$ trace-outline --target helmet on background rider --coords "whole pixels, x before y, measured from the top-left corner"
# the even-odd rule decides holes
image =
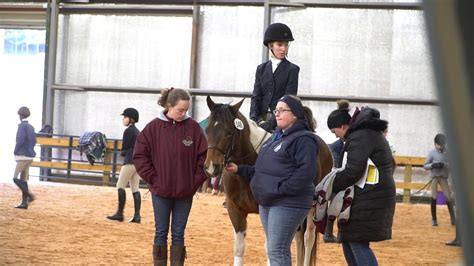
[[[264,34],[264,38],[263,43],[266,48],[270,42],[277,41],[294,41],[294,40],[291,29],[285,24],[281,23],[273,23],[268,26]]]
[[[21,118],[26,118],[30,116],[30,111],[28,107],[22,106],[24,107],[20,107],[17,113]]]
[[[138,122],[139,120],[139,113],[136,109],[132,108],[126,108],[121,115],[128,117],[134,120],[134,122]]]

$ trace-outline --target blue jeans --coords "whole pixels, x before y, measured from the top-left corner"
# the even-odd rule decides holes
[[[367,265],[374,266],[378,265],[377,260],[372,250],[371,250],[369,242],[342,242],[343,251],[346,261],[349,266],[356,265]]]
[[[291,265],[292,262],[291,257],[291,243],[298,227],[304,220],[308,212],[308,209],[285,207],[278,206],[268,207],[259,206],[259,213],[262,225],[264,229],[267,241],[267,255],[271,265]]]
[[[152,195],[152,200],[154,212],[155,226],[155,234],[154,245],[167,245],[168,233],[169,232],[170,216],[171,214],[171,233],[172,245],[184,246],[184,233],[191,208],[193,199],[192,197],[179,199],[169,199],[160,197],[156,195]]]

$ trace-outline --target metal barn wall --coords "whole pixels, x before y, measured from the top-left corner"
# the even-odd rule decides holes
[[[294,30],[295,41],[290,44],[289,59],[301,67],[299,93],[311,95],[383,97],[428,100],[435,101],[436,97],[422,11],[399,9],[355,9],[307,7],[280,7],[272,9],[272,21],[287,23]],[[112,16],[71,14],[60,16],[58,64],[56,79],[57,83],[103,86],[160,88],[173,86],[188,88],[192,16],[132,16],[120,15]],[[200,6],[199,18],[196,87],[201,89],[252,92],[256,66],[261,62],[264,8],[257,6]],[[65,134],[78,134],[86,130],[99,130],[114,138],[120,138],[123,130],[118,115],[123,108],[134,105],[141,111],[142,117],[139,125],[140,129],[160,111],[156,104],[159,94],[112,93],[56,91],[54,121],[55,127]],[[381,110],[382,117],[390,122],[388,138],[399,155],[424,156],[432,148],[434,135],[442,130],[439,120],[439,108],[435,105],[370,104]],[[318,131],[328,142],[335,139],[326,127],[326,117],[336,106],[334,102],[304,102],[312,108],[319,123]],[[199,121],[208,115],[204,97],[196,97],[194,117]],[[241,111],[248,115],[250,100],[246,99]],[[225,102],[242,99],[223,97],[215,100]],[[353,104],[361,107],[363,101]]]

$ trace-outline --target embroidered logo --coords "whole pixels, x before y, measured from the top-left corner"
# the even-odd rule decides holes
[[[182,141],[184,145],[188,147],[192,145],[193,142],[191,137],[189,136],[188,136],[184,139],[182,140],[184,141]]]

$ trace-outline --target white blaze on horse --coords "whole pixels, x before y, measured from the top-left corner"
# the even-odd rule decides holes
[[[242,100],[234,105],[215,103],[208,95],[207,104],[211,112],[208,123],[207,132],[209,145],[205,165],[208,176],[217,176],[222,175],[225,190],[227,209],[234,231],[234,265],[244,265],[245,240],[247,224],[246,219],[249,213],[258,213],[258,205],[251,192],[248,179],[225,171],[225,165],[230,161],[239,164],[255,165],[259,148],[270,135],[255,123],[241,114],[239,110],[244,100]],[[316,258],[316,229],[312,219],[314,212],[314,207],[309,212],[306,220],[295,235],[297,256],[297,265],[313,265]],[[318,173],[314,180],[316,185],[331,169],[333,164],[331,152],[325,142],[318,137],[319,150],[317,161]],[[303,233],[302,228],[306,229]]]

